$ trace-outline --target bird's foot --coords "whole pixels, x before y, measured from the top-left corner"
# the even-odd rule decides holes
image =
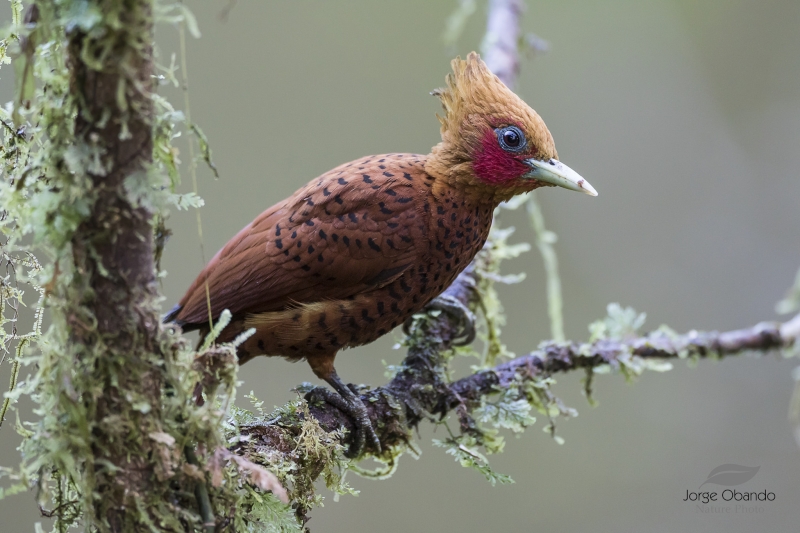
[[[381,454],[381,443],[372,425],[366,408],[359,395],[349,387],[345,385],[337,378],[337,384],[329,382],[336,389],[336,393],[324,387],[316,387],[307,393],[305,397],[308,402],[321,401],[334,406],[345,413],[353,420],[355,427],[355,439],[345,454],[349,458],[353,459],[361,456],[365,450],[367,436],[369,438],[372,451],[376,454]]]
[[[442,294],[435,298],[427,305],[426,309],[436,309],[448,314],[457,319],[459,329],[451,344],[456,346],[463,346],[471,344],[476,339],[476,318],[473,312],[466,306],[457,299],[445,294]]]

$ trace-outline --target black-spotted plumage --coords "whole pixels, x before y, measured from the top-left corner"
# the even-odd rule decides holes
[[[239,348],[242,362],[258,355],[281,355],[292,359],[326,357],[342,348],[369,343],[394,328],[444,290],[484,244],[491,222],[493,202],[472,198],[442,184],[425,172],[426,156],[411,154],[373,155],[341,166],[310,182],[286,200],[265,211],[220,250],[190,288],[173,317],[187,329],[206,328],[209,316],[205,286],[207,282],[213,318],[224,309],[229,309],[235,318],[219,340],[228,341],[249,327],[256,327],[256,333]]]

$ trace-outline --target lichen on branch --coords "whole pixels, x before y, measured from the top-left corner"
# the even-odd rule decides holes
[[[522,431],[535,422],[534,414],[543,415],[548,421],[544,428],[561,444],[562,439],[555,434],[554,419],[559,416],[575,416],[575,410],[565,406],[552,390],[556,374],[574,371],[586,372],[585,392],[591,402],[594,375],[616,371],[631,380],[646,370],[665,371],[671,368],[670,360],[716,359],[746,353],[791,350],[796,342],[797,328],[789,330],[776,323],[765,323],[741,330],[725,332],[691,332],[681,335],[663,326],[643,336],[640,332],[645,316],[611,303],[608,316],[591,326],[592,338],[586,343],[547,341],[529,354],[505,360],[455,381],[449,379],[449,363],[455,351],[453,345],[461,330],[458,318],[437,310],[417,315],[405,343],[409,350],[402,364],[393,368],[395,375],[387,385],[372,389],[362,386],[361,395],[385,452],[375,458],[386,465],[383,473],[391,472],[404,452],[418,453],[412,439],[413,430],[426,420],[439,424],[451,413],[458,421],[457,431],[436,442],[464,466],[476,469],[492,483],[511,482],[510,477],[494,472],[489,465],[485,455],[502,451],[504,442],[501,430]],[[305,445],[299,437],[311,416],[315,430],[332,435],[337,450],[350,443],[353,425],[347,414],[334,405],[294,403],[275,412],[239,413],[240,424],[231,433],[233,450],[266,467],[313,474],[333,465],[342,470],[352,466],[338,453],[323,457],[323,461],[309,470],[299,463],[287,469],[285,462],[296,454],[305,455]],[[474,265],[485,265],[493,249],[491,242],[482,255],[446,292],[477,311],[482,294],[478,287],[485,286],[484,271]],[[305,482],[290,492],[293,498],[307,505],[317,500],[304,491],[311,486]]]

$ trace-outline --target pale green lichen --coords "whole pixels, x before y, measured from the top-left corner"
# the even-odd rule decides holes
[[[477,440],[473,437],[466,435],[461,435],[457,437],[454,436],[444,440],[434,439],[432,443],[436,446],[445,448],[447,454],[452,455],[457,462],[462,466],[467,468],[471,468],[482,474],[492,485],[513,483],[514,481],[507,475],[496,472],[490,467],[487,458],[480,452]]]
[[[617,303],[610,303],[607,307],[607,316],[590,324],[589,327],[590,337],[589,342],[594,342],[601,339],[609,339],[624,340],[638,336],[641,328],[644,324],[646,320],[646,314],[637,312],[631,307],[624,308]]]
[[[303,516],[310,510],[323,504],[324,497],[315,490],[315,481],[321,476],[327,488],[333,492],[334,498],[346,494],[354,495],[359,493],[346,483],[345,475],[352,462],[345,457],[342,442],[344,435],[343,429],[327,433],[310,413],[306,401],[300,397],[269,413],[263,409],[263,404],[251,392],[248,396],[253,406],[253,411],[234,407],[231,411],[231,416],[225,424],[228,445],[275,474],[293,502],[299,516]],[[290,449],[279,450],[264,446],[241,434],[241,427],[264,424],[281,419],[283,426],[272,428],[281,433],[281,442],[292,443]]]
[[[502,358],[513,358],[514,355],[501,340],[501,328],[507,323],[503,307],[494,283],[509,284],[518,284],[526,278],[524,273],[505,275],[500,274],[500,265],[502,261],[515,258],[531,249],[528,243],[511,244],[507,241],[515,232],[515,227],[501,228],[496,222],[492,228],[484,250],[477,256],[474,263],[477,274],[477,292],[479,296],[479,309],[484,327],[479,332],[479,337],[484,343],[484,349],[479,358],[481,363],[473,368],[476,370],[494,367]]]

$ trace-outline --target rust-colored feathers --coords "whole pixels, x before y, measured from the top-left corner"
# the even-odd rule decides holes
[[[466,60],[454,59],[446,88],[435,91],[445,110],[440,118],[442,140],[429,155],[392,154],[367,157],[336,168],[309,182],[292,196],[266,210],[218,252],[188,290],[178,306],[166,317],[190,329],[207,329],[209,314],[215,319],[226,308],[234,315],[220,340],[230,340],[250,326],[257,331],[239,350],[241,361],[260,354],[310,359],[332,358],[339,349],[367,343],[390,331],[444,290],[482,247],[491,225],[493,210],[500,201],[543,184],[521,177],[521,157],[555,158],[556,152],[551,135],[539,116],[490,72],[474,52]],[[508,155],[499,151],[497,132],[512,124],[527,137],[524,153]],[[506,171],[506,159],[512,166],[510,177],[499,179]]]
[[[411,179],[402,177],[413,171],[419,179],[420,169],[411,167],[424,156],[406,155],[390,155],[367,158],[338,167],[311,182],[286,199],[267,210],[241,231],[215,256],[187,293],[179,318],[190,323],[204,323],[207,319],[205,290],[203,286],[206,282],[212,295],[212,315],[216,316],[227,307],[235,316],[239,310],[255,313],[278,311],[294,302],[298,304],[321,299],[344,298],[382,281],[386,270],[411,262],[413,253],[412,239],[390,238],[401,229],[412,234],[423,230],[413,225],[416,216]],[[395,174],[385,171],[386,163],[394,167]]]

